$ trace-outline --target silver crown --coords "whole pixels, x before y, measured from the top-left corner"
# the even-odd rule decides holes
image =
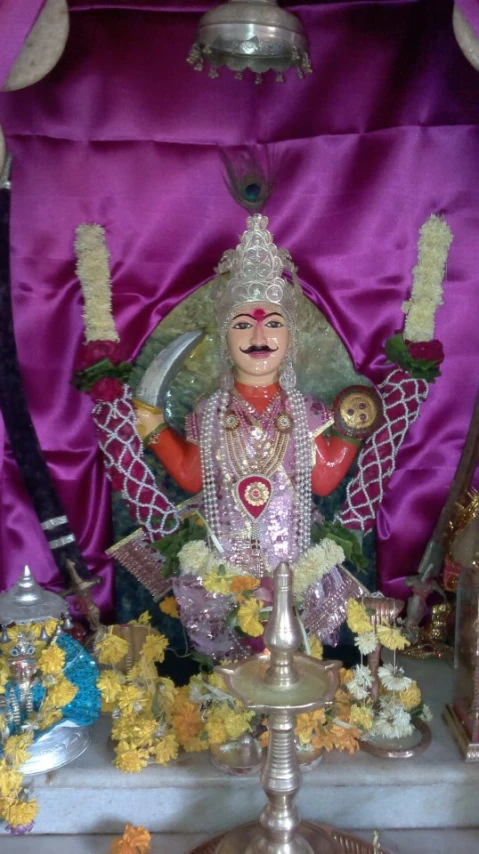
[[[235,250],[229,250],[224,253],[216,270],[219,275],[231,274],[226,284],[220,283],[214,294],[214,298],[218,313],[219,325],[225,333],[237,307],[245,305],[267,305],[274,304],[279,306],[290,329],[295,327],[297,281],[295,275],[295,268],[288,250],[278,249],[274,243],[271,233],[267,230],[268,218],[259,213],[247,218],[247,228]],[[292,274],[292,282],[282,276],[285,270]]]

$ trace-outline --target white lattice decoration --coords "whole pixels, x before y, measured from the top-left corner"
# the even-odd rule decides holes
[[[137,521],[152,540],[156,539],[177,529],[179,524],[177,513],[175,508],[158,488],[153,474],[145,461],[142,442],[136,430],[137,417],[132,402],[132,393],[128,386],[123,386],[122,396],[112,401],[101,401],[96,404],[92,414],[99,434],[98,443],[103,455],[105,470],[114,488],[119,490]]]
[[[422,379],[414,379],[401,369],[396,367],[378,388],[384,404],[385,423],[365,442],[358,459],[358,472],[355,478],[348,484],[345,504],[337,519],[347,527],[367,531],[373,526],[377,511],[383,499],[385,490],[396,467],[396,457],[409,428],[418,417],[421,403],[426,399],[429,389],[428,383]]]

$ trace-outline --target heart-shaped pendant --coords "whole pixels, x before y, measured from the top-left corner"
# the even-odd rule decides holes
[[[270,480],[262,475],[250,475],[241,479],[237,486],[237,495],[243,507],[252,519],[258,520],[267,506],[271,497],[272,487]]]

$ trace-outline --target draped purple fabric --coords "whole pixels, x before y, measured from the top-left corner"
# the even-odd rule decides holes
[[[81,295],[74,273],[73,231],[81,221],[104,224],[111,253],[114,312],[125,346],[133,356],[161,318],[210,275],[224,249],[232,247],[244,226],[244,213],[226,193],[216,145],[267,150],[277,175],[277,187],[266,209],[276,241],[290,249],[308,293],[334,325],[353,356],[357,369],[378,383],[386,373],[382,350],[384,340],[402,326],[401,304],[409,293],[419,227],[432,212],[445,214],[454,233],[443,306],[437,314],[437,333],[447,352],[442,372],[399,454],[398,467],[378,518],[380,584],[385,593],[406,595],[403,577],[415,571],[456,469],[477,392],[479,293],[476,286],[479,180],[479,76],[463,57],[452,34],[450,0],[359,0],[355,2],[294,6],[309,34],[314,73],[302,82],[289,75],[285,83],[240,81],[224,70],[217,81],[195,72],[184,62],[194,36],[201,6],[191,3],[72,3],[71,32],[66,51],[56,68],[36,86],[0,97],[0,118],[14,156],[11,249],[13,298],[19,354],[33,421],[63,502],[91,570],[104,574],[103,604],[110,595],[111,567],[103,552],[111,544],[109,492],[96,447],[89,400],[69,384],[83,332]],[[10,584],[27,561],[50,586],[59,580],[6,447],[1,471],[0,563],[3,588]]]
[[[45,4],[46,0],[0,0],[0,18],[2,31],[1,40],[0,63],[0,88],[2,88],[16,59],[20,52],[40,12]]]

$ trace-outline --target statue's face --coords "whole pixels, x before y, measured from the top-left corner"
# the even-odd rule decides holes
[[[236,377],[239,381],[249,385],[264,385],[277,381],[281,365],[284,360],[289,347],[290,335],[285,319],[278,306],[271,304],[263,308],[252,308],[247,305],[238,307],[227,333],[227,345],[236,369]]]

